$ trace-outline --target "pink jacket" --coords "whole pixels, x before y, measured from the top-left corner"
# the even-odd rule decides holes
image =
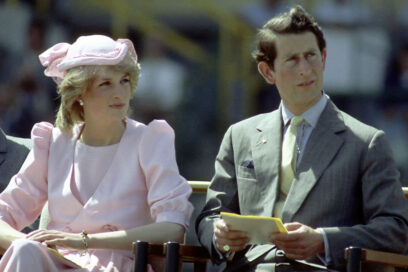
[[[187,228],[193,208],[188,199],[191,193],[191,189],[184,178],[180,176],[175,158],[174,141],[174,133],[170,126],[164,121],[153,121],[148,126],[127,118],[127,125],[111,165],[92,197],[83,205],[76,199],[71,190],[71,184],[74,178],[72,169],[75,144],[78,137],[79,126],[75,129],[73,135],[64,134],[58,128],[54,128],[50,123],[39,123],[34,126],[32,132],[33,148],[18,174],[14,176],[6,189],[0,196],[0,219],[5,221],[17,229],[21,229],[35,220],[39,215],[44,204],[48,200],[51,220],[47,228],[51,229],[77,233],[83,230],[93,233],[128,229],[154,222],[172,222],[180,224]],[[131,252],[113,251],[108,259],[113,262],[118,257],[131,257]],[[104,257],[98,261],[98,265],[106,266],[106,251],[94,250],[92,254],[97,257],[99,251]],[[117,263],[123,263],[123,259],[117,259]]]

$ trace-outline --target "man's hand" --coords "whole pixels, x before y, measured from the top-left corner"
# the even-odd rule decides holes
[[[229,229],[226,223],[222,218],[216,222],[214,233],[215,244],[218,250],[223,253],[228,252],[224,248],[225,245],[229,246],[231,252],[235,252],[243,250],[249,240],[246,232],[230,230]]]
[[[320,253],[324,253],[324,243],[323,234],[317,230],[305,225],[295,222],[297,223],[290,223],[284,224],[288,231],[288,233],[282,233],[272,234],[270,237],[270,241],[285,252],[286,256],[291,259],[296,259],[303,260],[313,256]]]

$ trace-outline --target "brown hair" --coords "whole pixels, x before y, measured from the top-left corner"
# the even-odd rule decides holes
[[[326,42],[321,28],[312,16],[308,13],[299,5],[297,5],[290,10],[289,12],[283,13],[271,19],[258,31],[256,39],[257,49],[252,54],[253,57],[258,63],[265,60],[273,70],[275,58],[277,54],[276,49],[276,34],[298,34],[310,31],[315,35],[321,53],[326,47]]]
[[[64,132],[71,133],[72,131],[72,127],[77,123],[84,122],[84,114],[82,106],[78,102],[79,97],[87,91],[87,90],[92,84],[96,74],[102,69],[107,68],[117,71],[122,71],[129,74],[130,82],[132,93],[136,89],[140,72],[140,66],[129,52],[120,63],[116,65],[89,65],[71,68],[67,72],[63,80],[58,87],[58,93],[61,99],[61,101],[56,120],[55,125]]]

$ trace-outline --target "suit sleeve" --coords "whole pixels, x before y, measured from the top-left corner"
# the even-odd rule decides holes
[[[399,180],[399,174],[397,170],[387,141],[385,135],[382,131],[377,131],[368,143],[366,153],[356,155],[361,155],[361,171],[360,184],[363,209],[364,224],[355,225],[350,227],[344,227],[340,226],[336,227],[324,228],[329,244],[331,258],[335,268],[344,267],[345,263],[344,258],[344,249],[349,246],[354,246],[399,253],[403,253],[407,251],[408,239],[408,202],[405,198],[402,192]]]
[[[215,250],[212,243],[212,239],[214,231],[214,224],[219,218],[219,212],[224,211],[239,213],[235,167],[234,162],[234,155],[232,141],[232,127],[230,127],[224,136],[220,149],[215,162],[215,174],[212,180],[207,193],[207,199],[206,204],[196,221],[196,232],[201,244],[207,249],[211,256],[213,262],[220,263],[222,260]]]

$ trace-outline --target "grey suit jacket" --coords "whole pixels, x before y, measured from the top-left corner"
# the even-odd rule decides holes
[[[8,184],[13,175],[14,175],[18,172],[31,148],[31,140],[29,139],[19,138],[6,135],[2,129],[0,129],[0,192],[3,191]]]
[[[362,123],[336,108],[330,99],[309,139],[284,206],[282,218],[284,222],[300,222],[315,228],[322,227],[327,235],[332,267],[340,270],[344,268],[344,249],[348,246],[358,246],[395,252],[406,252],[408,242],[408,202],[404,197],[399,180],[399,175],[383,132]],[[274,205],[279,195],[279,182],[280,154],[282,139],[282,121],[280,109],[269,113],[255,116],[231,126],[225,134],[215,165],[215,173],[208,191],[206,205],[196,222],[196,229],[200,241],[210,252],[214,262],[220,261],[211,244],[214,222],[219,216],[219,212],[223,211],[264,216],[272,216]],[[245,262],[250,262],[274,248],[273,244],[250,247],[245,254]]]

